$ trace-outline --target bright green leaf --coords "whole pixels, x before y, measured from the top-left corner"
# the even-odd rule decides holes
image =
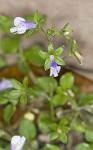
[[[59,139],[62,141],[60,142],[67,143],[67,135],[64,133],[62,133],[59,137]]]
[[[1,56],[0,59],[0,68],[3,68],[6,64],[6,59],[5,58]]]
[[[75,149],[76,150],[92,150],[90,147],[90,145],[86,143],[81,143],[77,145]]]
[[[47,58],[45,62],[44,67],[45,71],[49,69],[50,67],[50,58]]]
[[[16,107],[11,104],[10,104],[6,106],[4,110],[4,117],[5,121],[9,122],[14,113],[16,109]]]
[[[42,47],[38,45],[35,45],[30,48],[31,49],[25,50],[24,55],[27,60],[31,63],[37,66],[43,66],[44,64],[44,59],[42,59],[42,58],[39,54],[39,50],[43,48]]]
[[[48,53],[41,50],[38,51],[40,56],[44,59],[45,59],[50,55]]]
[[[69,73],[65,73],[60,79],[60,84],[63,89],[69,89],[73,86],[74,82],[74,78],[71,72],[67,72]]]
[[[61,46],[57,49],[54,51],[54,55],[58,56],[61,55],[64,50],[64,45]]]
[[[21,91],[19,90],[13,90],[9,92],[9,97],[14,98],[19,98],[21,94]]]
[[[13,19],[12,19],[9,17],[4,15],[0,15],[0,30],[1,30],[7,33],[10,33],[10,28],[13,27]]]
[[[1,45],[0,46],[3,52],[10,54],[13,54],[17,52],[19,48],[19,38],[15,38],[11,37],[13,38],[8,37],[10,38],[6,37],[4,38],[2,38],[1,41]]]
[[[68,97],[64,95],[63,96],[59,95],[55,95],[53,98],[53,102],[54,106],[58,106],[66,104],[67,100]]]
[[[24,119],[20,122],[19,129],[19,134],[26,137],[27,140],[30,141],[35,138],[36,134],[36,128],[33,122],[30,121],[26,119]]]
[[[22,94],[24,95],[21,95],[20,99],[20,103],[24,105],[27,103],[27,98],[26,94]]]
[[[47,144],[46,147],[45,146],[43,150],[61,150],[58,146],[50,144]]]
[[[50,129],[51,120],[50,115],[47,113],[41,113],[39,116],[38,120],[38,124],[39,128],[41,131],[42,132],[46,133],[51,130]]]
[[[57,131],[53,132],[50,136],[50,139],[53,140],[57,139],[58,137],[59,136]]]
[[[65,65],[64,59],[63,61],[60,57],[56,56],[54,56],[55,60],[58,65],[63,65],[61,66]]]
[[[85,137],[88,142],[93,142],[93,131],[87,130],[85,133]]]
[[[45,90],[47,92],[51,91],[50,90],[50,78],[48,77],[39,77],[41,78],[37,78],[37,82],[41,89]],[[57,82],[54,78],[51,86],[53,90],[55,89],[57,85]]]
[[[21,90],[23,86],[20,82],[15,79],[12,79],[11,81],[12,83],[14,88],[20,90]]]
[[[54,50],[53,45],[50,41],[48,44],[48,53],[51,54]]]

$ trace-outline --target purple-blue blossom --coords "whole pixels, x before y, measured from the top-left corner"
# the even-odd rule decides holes
[[[11,142],[10,150],[22,150],[23,147],[25,143],[26,138],[23,136],[22,137],[18,135],[16,135],[12,137]]]
[[[50,63],[51,61],[50,70],[50,76],[54,75],[54,77],[57,77],[59,72],[60,72],[61,67],[57,65],[57,64],[54,59],[54,56],[52,55],[50,55]]]
[[[13,86],[10,80],[6,79],[2,79],[4,80],[0,81],[0,90],[8,89],[9,88],[13,88]]]
[[[36,28],[37,24],[33,23],[34,22],[25,21],[25,19],[20,17],[16,17],[14,20],[14,26],[16,27],[11,28],[10,31],[11,33],[22,34],[26,32],[26,30],[33,28]]]

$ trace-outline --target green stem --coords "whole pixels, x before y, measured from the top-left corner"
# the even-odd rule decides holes
[[[54,120],[54,113],[53,100],[53,78],[55,77],[51,76],[50,77],[50,111],[52,120]]]

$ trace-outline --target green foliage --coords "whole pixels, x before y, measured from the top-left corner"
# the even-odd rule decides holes
[[[26,119],[24,119],[20,122],[19,129],[19,134],[26,137],[27,140],[30,141],[35,138],[36,134],[37,130],[36,132],[36,128],[34,124],[34,123]]]
[[[49,83],[50,85],[50,78],[48,77],[39,77],[41,78],[37,78],[37,83],[41,89],[45,90],[47,92],[51,91],[50,90]],[[57,82],[54,78],[51,86],[51,87],[54,91],[57,86]]]
[[[72,73],[69,72],[65,74],[60,78],[60,85],[64,90],[69,89],[73,86],[74,82],[74,78],[72,74]]]
[[[15,37],[17,38],[11,37],[12,38],[8,37],[6,37],[1,39],[1,43],[0,47],[4,53],[13,54],[14,54],[18,51],[19,47],[19,41],[20,43],[19,38]]]
[[[53,140],[59,138],[60,141],[64,143],[67,143],[67,134],[66,136],[67,132],[68,134],[69,128],[67,124],[67,120],[63,119],[58,123],[60,124],[55,124],[54,122],[51,126],[51,128],[53,131],[54,132],[50,135],[50,139]]]
[[[76,150],[92,150],[89,144],[85,143],[80,143],[82,144],[77,145],[75,149]]]
[[[82,106],[89,105],[93,104],[93,93],[90,93],[86,94],[82,94],[79,101],[79,105]]]
[[[88,142],[93,142],[93,131],[89,130],[88,129],[85,133],[85,137]]]
[[[23,86],[20,82],[15,79],[12,79],[11,81],[13,85],[14,88],[18,90],[21,90]]]
[[[54,106],[58,106],[66,104],[68,97],[65,95],[61,96],[63,95],[60,95],[56,94],[53,98],[53,104]]]
[[[48,144],[41,150],[62,150],[57,146],[52,144]]]
[[[5,121],[9,123],[10,120],[16,109],[16,107],[11,104],[10,104],[6,106],[4,110],[4,117]]]
[[[4,15],[0,15],[0,30],[1,30],[6,33],[9,33],[10,31],[11,26],[13,26],[13,20],[9,17]]]
[[[42,132],[46,133],[50,131],[50,127],[51,121],[50,115],[46,112],[42,112],[44,113],[40,113],[38,120],[38,126],[41,131]]]
[[[39,54],[39,50],[43,49],[38,45],[35,45],[30,48],[32,49],[29,49],[25,50],[24,55],[28,62],[33,64],[37,66],[43,66],[44,65],[44,61],[40,55]]]
[[[6,63],[6,59],[2,56],[1,58],[0,56],[0,68],[1,68],[5,67]]]

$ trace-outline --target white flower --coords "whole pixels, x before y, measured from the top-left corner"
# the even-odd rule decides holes
[[[54,75],[54,77],[57,77],[59,72],[60,72],[61,67],[57,65],[57,64],[54,60],[54,56],[52,55],[50,55],[51,66],[50,67],[50,76]]]
[[[33,28],[36,28],[37,25],[35,23],[31,22],[25,21],[25,19],[20,17],[16,17],[14,20],[14,26],[16,27],[11,28],[10,31],[12,33],[22,34],[26,32],[26,30]]]
[[[17,135],[16,135],[12,137],[11,142],[11,146],[10,150],[21,150],[23,148],[26,138],[23,136],[21,137]]]

